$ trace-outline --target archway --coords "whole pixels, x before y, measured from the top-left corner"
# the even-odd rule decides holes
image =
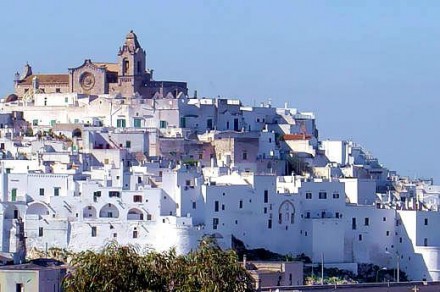
[[[49,211],[48,207],[41,203],[37,202],[28,206],[28,210],[27,208],[26,213],[28,215],[37,215],[41,216],[50,214],[49,213]]]
[[[287,224],[287,223],[294,224],[294,220],[295,210],[294,206],[292,202],[288,200],[286,200],[282,202],[278,210],[278,218],[279,224],[283,224],[283,222]]]
[[[6,207],[4,211],[4,219],[18,219],[19,217],[19,212],[17,207],[13,205],[10,205]]]
[[[72,133],[72,138],[77,137],[77,138],[81,138],[82,136],[82,131],[78,128],[77,128],[73,130]]]
[[[96,209],[92,206],[85,206],[87,207],[83,208],[83,218],[86,219],[96,219],[96,215],[97,213]]]
[[[100,218],[118,218],[119,216],[119,212],[118,208],[114,205],[110,203],[108,203],[101,208],[99,215]]]
[[[129,210],[127,214],[127,220],[142,220],[144,219],[144,215],[142,211],[136,208],[133,208]]]

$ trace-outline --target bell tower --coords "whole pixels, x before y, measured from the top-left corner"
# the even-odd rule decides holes
[[[136,92],[140,93],[144,84],[148,81],[148,75],[146,71],[146,55],[139,43],[136,34],[132,31],[130,31],[125,38],[125,42],[122,47],[120,47],[118,54],[118,77],[120,92],[123,96],[132,96]]]

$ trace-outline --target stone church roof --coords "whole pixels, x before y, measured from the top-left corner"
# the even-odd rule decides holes
[[[99,67],[105,67],[106,71],[109,72],[118,73],[119,65],[116,63],[94,63],[96,62],[92,63]]]
[[[39,84],[68,84],[69,82],[69,75],[67,74],[38,74],[34,75],[35,74],[28,76],[19,83],[22,85],[32,85],[32,80],[35,76],[38,77]]]

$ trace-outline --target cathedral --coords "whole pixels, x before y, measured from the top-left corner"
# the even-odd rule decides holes
[[[17,98],[21,98],[32,90],[38,89],[39,92],[50,93],[76,93],[92,95],[108,94],[115,95],[120,95],[124,97],[131,97],[135,95],[139,95],[143,98],[176,98],[180,95],[187,95],[187,86],[186,82],[165,81],[157,81],[153,79],[153,70],[147,69],[146,54],[141,46],[135,33],[131,30],[126,36],[124,44],[119,49],[117,59],[117,63],[96,63],[87,58],[82,65],[74,68],[69,68],[67,74],[33,74],[31,66],[27,63],[22,74],[16,73],[15,80],[15,94]]]

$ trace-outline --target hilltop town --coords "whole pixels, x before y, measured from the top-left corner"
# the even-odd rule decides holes
[[[204,235],[213,235],[223,248],[231,248],[234,239],[241,240],[248,249],[263,248],[281,254],[306,255],[314,262],[325,261],[326,265],[356,272],[359,263],[368,263],[405,272],[410,280],[440,281],[440,235],[434,228],[440,222],[439,209],[440,188],[432,180],[410,179],[386,168],[364,148],[350,140],[320,140],[315,114],[286,106],[278,108],[269,103],[249,107],[237,99],[198,97],[196,93],[190,96],[186,82],[154,80],[153,70],[148,69],[146,54],[135,33],[131,31],[126,36],[113,62],[96,62],[87,58],[81,66],[69,68],[65,74],[34,74],[30,63],[15,78],[15,91],[0,102],[0,250],[3,256],[21,257],[32,249],[44,250],[53,247],[77,251],[101,248],[111,241],[162,251],[175,247],[180,254],[194,250]],[[299,284],[286,280],[286,286]]]

